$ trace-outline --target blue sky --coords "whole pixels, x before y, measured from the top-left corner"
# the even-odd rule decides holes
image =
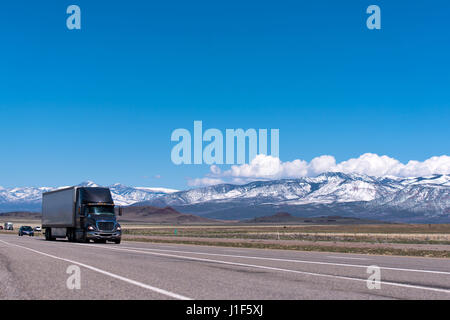
[[[0,185],[7,187],[75,184],[88,179],[105,185],[117,182],[132,185],[186,188],[188,179],[203,176],[210,168],[206,165],[173,165],[169,154],[175,143],[170,141],[171,132],[178,127],[193,130],[193,120],[202,120],[204,128],[280,128],[280,157],[283,162],[298,159],[310,160],[321,155],[333,155],[339,162],[368,152],[390,156],[402,162],[449,154],[450,84],[450,39],[449,24],[450,4],[446,1],[223,1],[78,1],[11,1],[3,3],[0,12],[0,37],[2,44],[0,55],[0,130],[1,136]],[[80,5],[82,18],[82,30],[67,30],[66,25],[66,7],[71,4]],[[382,30],[366,29],[366,7],[375,3],[381,7]]]

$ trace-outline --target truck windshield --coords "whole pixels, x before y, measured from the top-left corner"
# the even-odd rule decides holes
[[[89,214],[100,215],[114,215],[114,206],[88,206],[87,210]]]

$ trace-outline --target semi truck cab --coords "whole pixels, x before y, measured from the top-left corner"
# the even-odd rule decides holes
[[[101,203],[91,203],[81,208],[85,211],[81,215],[85,217],[85,223],[86,239],[95,241],[110,240],[115,241],[116,243],[120,242],[121,234],[121,225],[117,222],[115,214],[114,205],[110,205]]]

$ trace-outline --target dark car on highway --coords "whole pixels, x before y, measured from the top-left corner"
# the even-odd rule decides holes
[[[34,231],[32,227],[28,226],[21,226],[19,229],[18,235],[21,236],[25,235],[34,236]]]

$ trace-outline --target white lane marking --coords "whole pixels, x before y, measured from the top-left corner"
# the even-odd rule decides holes
[[[273,261],[286,262],[301,263],[308,264],[329,265],[334,266],[353,267],[358,268],[366,268],[370,265],[359,265],[339,263],[326,262],[303,260],[274,258],[265,257],[249,256],[222,254],[208,253],[188,251],[156,249],[150,248],[129,247],[120,245],[120,248],[139,249],[137,250],[154,251],[171,252],[178,253],[193,254],[228,257],[237,258],[243,258],[252,259]],[[416,269],[400,268],[379,266],[380,268],[385,270],[400,271],[411,272],[426,273],[439,274],[450,275],[450,272],[431,270]]]
[[[159,246],[157,247],[165,248],[174,249],[174,246],[167,246],[161,245],[163,246]]]
[[[151,251],[156,251],[169,252],[190,254],[194,254],[214,256],[219,256],[237,258],[242,258],[273,261],[299,263],[310,264],[325,265],[338,266],[360,268],[366,268],[370,265],[359,265],[340,263],[323,262],[317,261],[302,260],[290,259],[272,258],[266,257],[248,256],[225,254],[210,253],[178,250],[170,250],[150,248],[132,247],[125,246],[121,245],[120,248],[136,249],[140,250]],[[450,272],[433,270],[416,269],[400,268],[391,267],[379,266],[381,269],[395,271],[415,272],[420,273],[426,273],[437,274],[450,275]],[[85,245],[87,244],[70,243],[76,245]]]
[[[106,275],[140,287],[168,296],[172,298],[183,300],[190,300],[192,299],[172,292],[145,284],[122,276],[114,274],[92,266],[72,260],[59,257],[46,253],[26,247],[19,245],[6,242],[7,241],[0,240],[2,242],[11,246],[15,246],[39,254],[59,260],[67,262],[81,266],[93,271]]]
[[[280,268],[257,265],[233,262],[226,261],[192,257],[170,254],[160,253],[147,251],[143,251],[131,249],[121,248],[102,246],[87,244],[79,244],[82,246],[88,246],[96,248],[100,248],[112,250],[124,251],[154,255],[177,258],[188,260],[217,263],[222,264],[231,265],[254,268],[276,271],[294,273],[322,277],[339,279],[348,280],[354,281],[367,282],[367,279],[363,279],[350,277],[316,273],[295,270]],[[380,284],[408,288],[425,290],[445,293],[450,294],[450,290],[416,285],[411,285],[393,282],[385,281],[380,281]]]
[[[328,258],[343,259],[359,260],[370,260],[366,258],[360,258],[350,257],[334,256],[327,256]]]

